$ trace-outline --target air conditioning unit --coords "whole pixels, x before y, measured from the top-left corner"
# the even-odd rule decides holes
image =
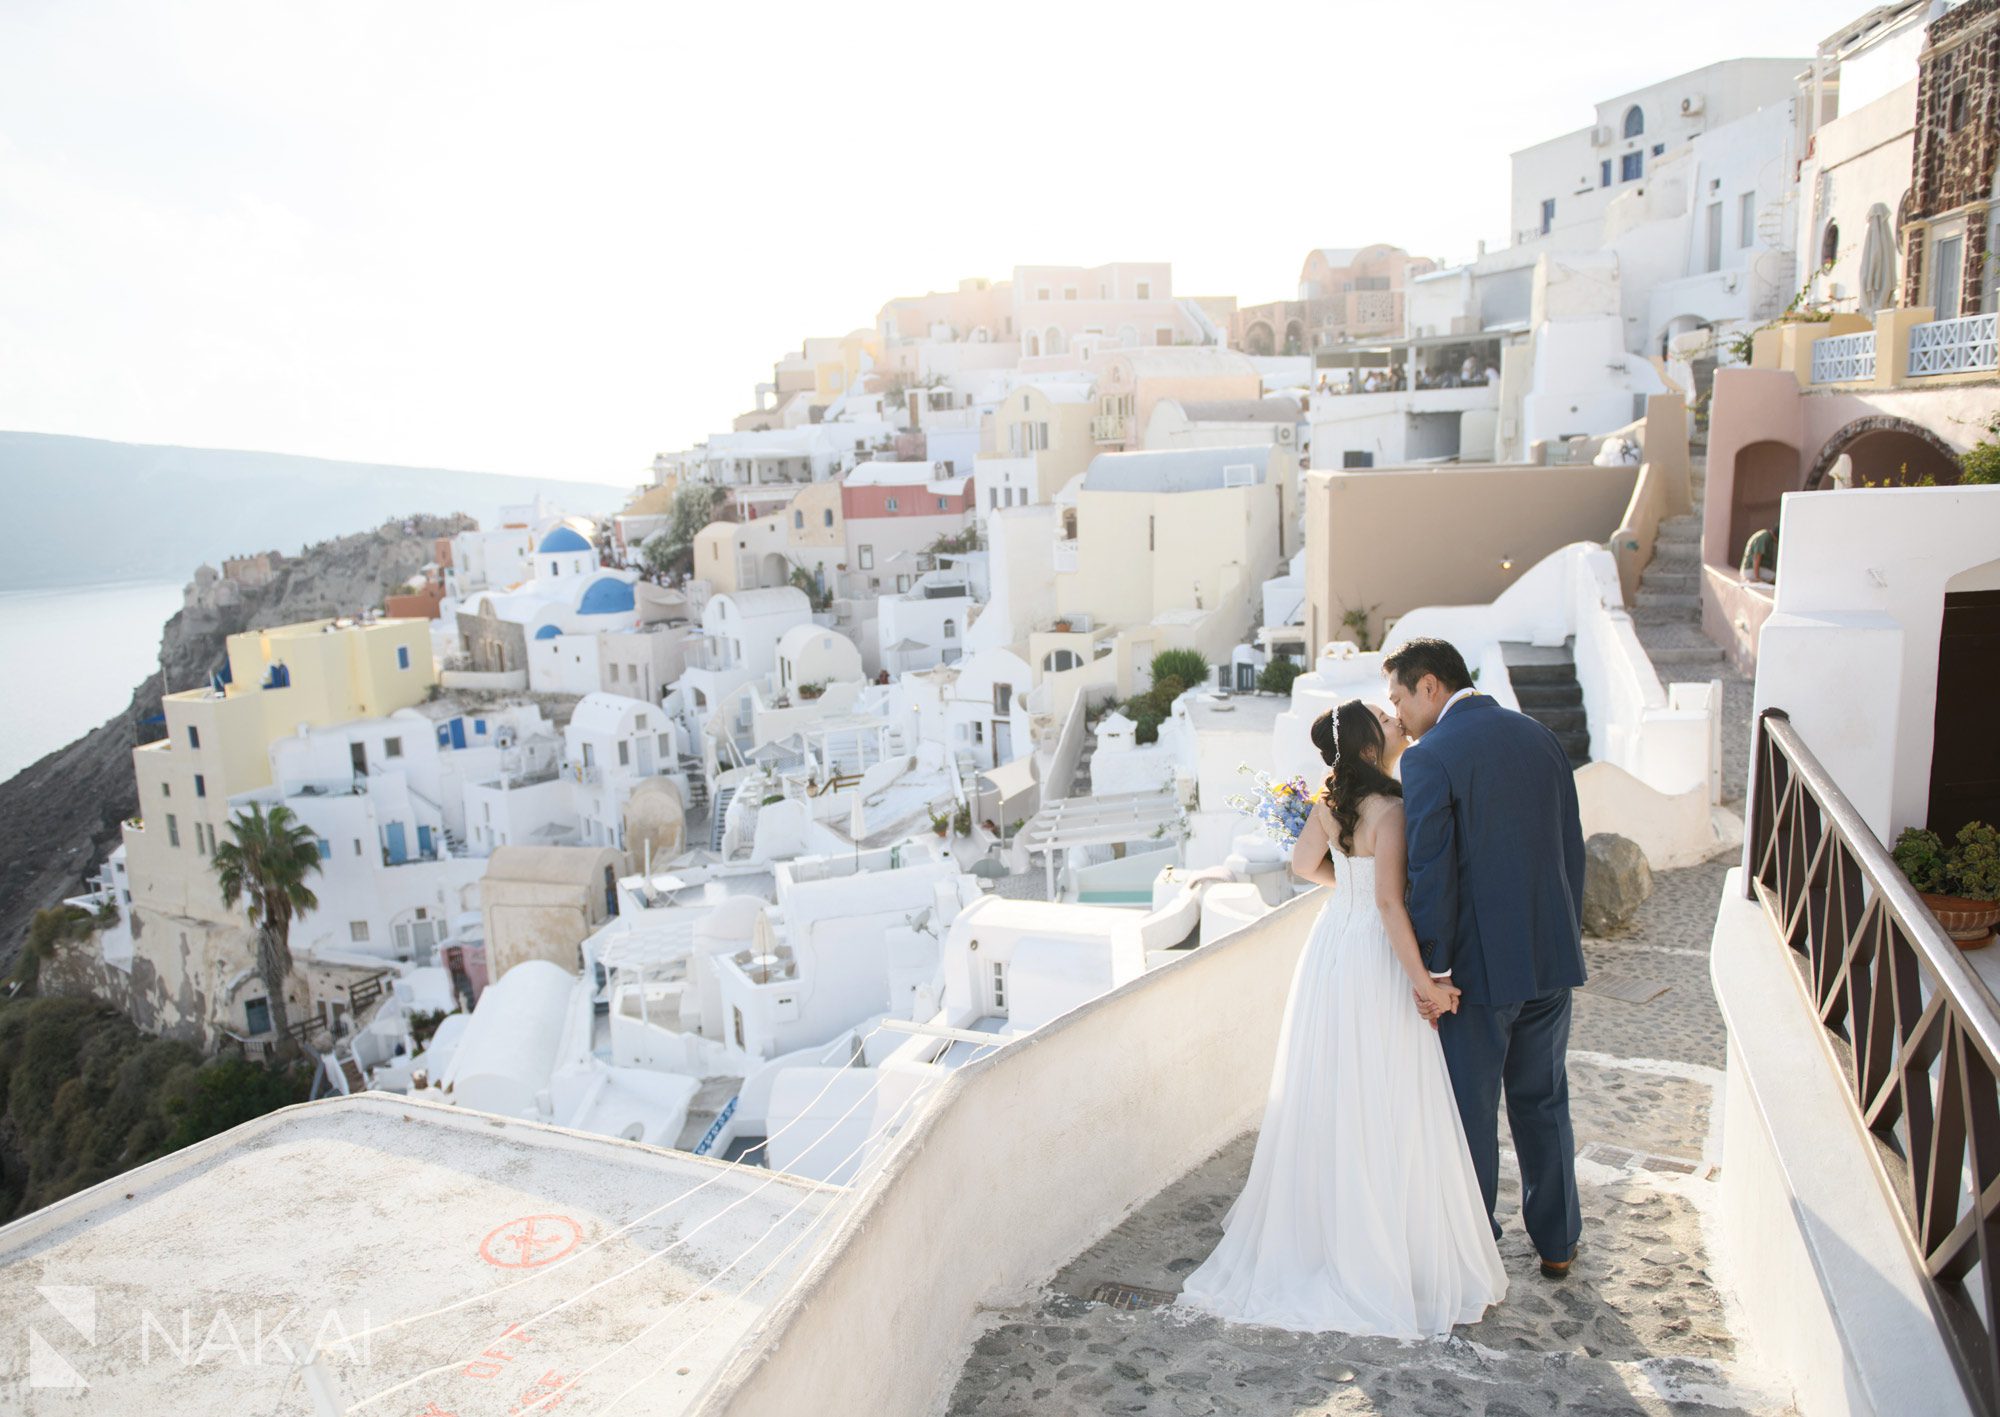
[[[1698,94],[1685,97],[1680,102],[1680,112],[1683,117],[1691,117],[1700,115],[1704,110],[1705,104],[1702,96]]]
[[[1607,125],[1598,125],[1591,130],[1591,146],[1596,147],[1603,147],[1609,145],[1612,141],[1613,135],[1611,127]]]

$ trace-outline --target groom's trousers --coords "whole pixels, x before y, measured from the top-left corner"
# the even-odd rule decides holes
[[[1522,1179],[1522,1212],[1525,1226],[1540,1256],[1554,1261],[1568,1258],[1580,1235],[1581,1225],[1565,1059],[1571,1018],[1571,990],[1565,988],[1524,1003],[1493,1006],[1465,1003],[1440,1022],[1440,1039],[1488,1217],[1492,1220],[1498,1192],[1498,1109],[1504,1087],[1509,1122]]]

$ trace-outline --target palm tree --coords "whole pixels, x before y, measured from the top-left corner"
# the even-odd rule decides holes
[[[273,806],[267,814],[260,804],[253,804],[230,823],[233,839],[217,845],[211,862],[227,907],[245,901],[258,938],[256,968],[266,988],[272,1026],[282,1050],[289,1027],[283,988],[293,964],[288,942],[290,925],[299,914],[317,908],[318,901],[305,877],[322,869],[317,837],[286,805]]]

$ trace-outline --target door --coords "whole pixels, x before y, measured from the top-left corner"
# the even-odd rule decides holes
[[[404,824],[400,822],[390,822],[385,829],[386,845],[390,864],[401,864],[408,860],[406,835]]]
[[[429,859],[433,854],[433,836],[431,827],[427,824],[419,824],[417,830],[419,855]]]
[[[450,722],[451,746],[455,749],[462,749],[466,747],[466,737],[463,719],[455,718]]]
[[[1947,593],[1939,649],[1933,755],[1926,826],[1950,843],[1962,826],[1973,819],[2000,825],[2000,736],[1993,732],[1993,705],[2000,694],[2000,590]]]
[[[365,744],[357,741],[350,745],[350,756],[353,773],[358,776],[365,776],[367,772],[367,757]]]
[[[991,724],[995,766],[1002,765],[1014,760],[1011,745],[1011,722],[1007,720],[994,720]]]
[[[1960,296],[1962,261],[1962,237],[1955,236],[1935,242],[1933,249],[1933,266],[1931,278],[1931,291],[1935,320],[1956,319],[1960,313]]]

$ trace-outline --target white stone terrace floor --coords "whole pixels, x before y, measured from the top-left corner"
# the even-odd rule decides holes
[[[1219,1220],[1246,1176],[1254,1135],[1244,1136],[1169,1186],[1051,1280],[1037,1303],[988,1316],[949,1408],[954,1417],[1119,1413],[1306,1417],[1352,1413],[1529,1417],[1533,1414],[1785,1414],[1793,1411],[1787,1387],[1760,1371],[1734,1330],[1704,1220],[1715,1204],[1719,1170],[1713,1148],[1725,1036],[1708,980],[1707,950],[1726,861],[1656,876],[1654,893],[1625,937],[1585,942],[1593,984],[1577,995],[1570,1064],[1586,1229],[1575,1271],[1563,1282],[1543,1280],[1518,1219],[1518,1192],[1506,1154],[1501,1211],[1510,1294],[1480,1322],[1421,1344],[1234,1326],[1171,1308],[1127,1310],[1090,1300],[1101,1283],[1173,1292],[1220,1238]]]

